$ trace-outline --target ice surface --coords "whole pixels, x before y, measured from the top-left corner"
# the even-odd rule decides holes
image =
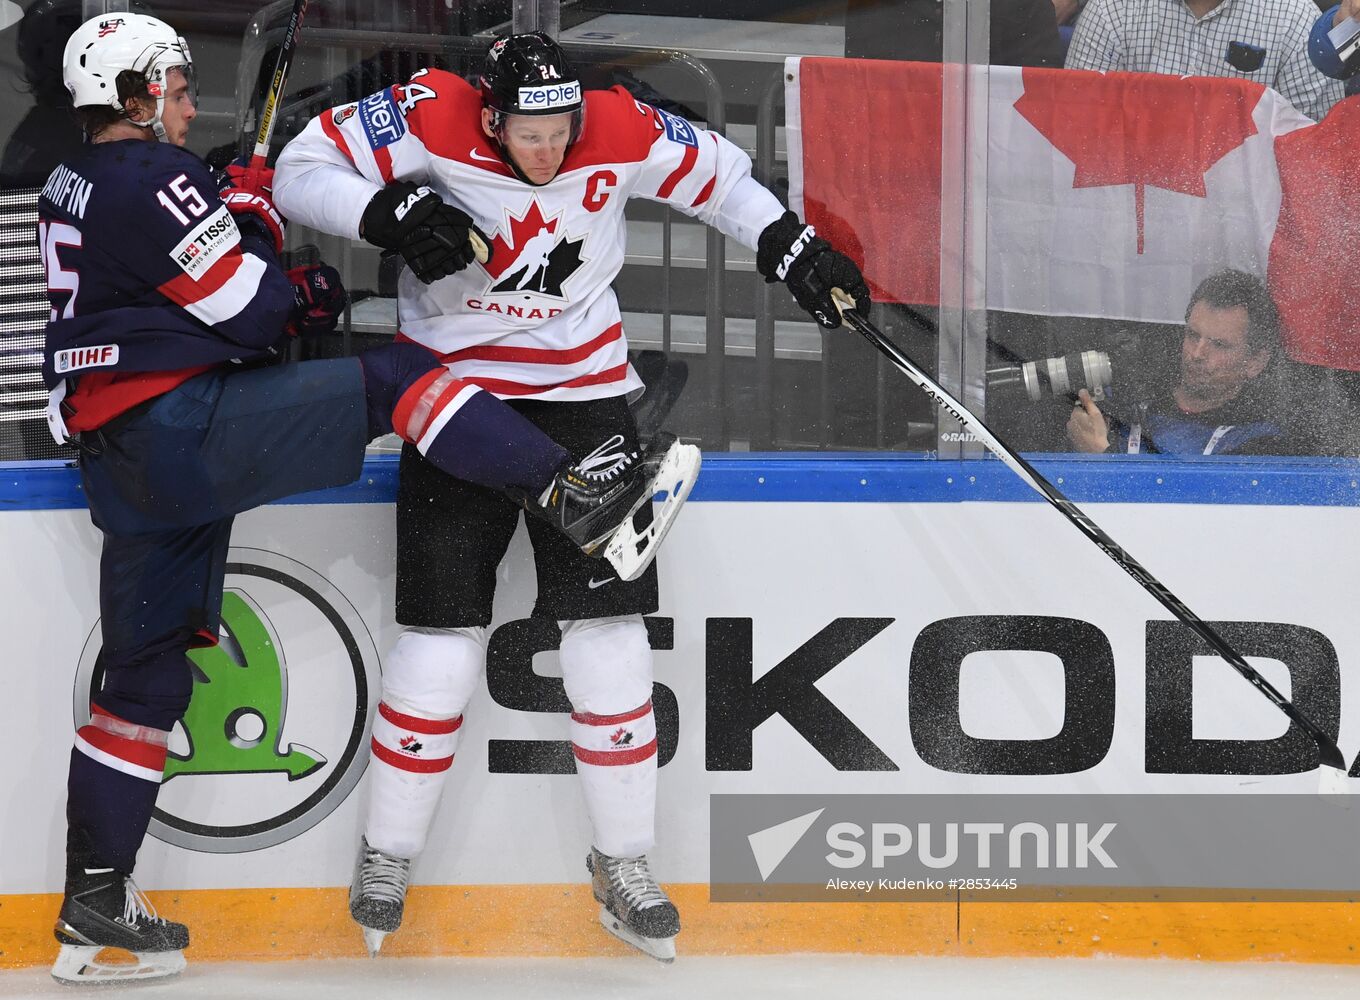
[[[1036,1000],[1190,997],[1194,1000],[1243,1000],[1300,996],[1321,1000],[1360,996],[1360,967],[1253,963],[1229,964],[1160,960],[1092,959],[1002,959],[855,956],[684,957],[669,967],[643,957],[584,959],[391,959],[264,963],[194,963],[178,978],[123,987],[74,988],[56,985],[45,969],[0,970],[0,997],[126,997],[195,1000],[384,1000],[505,1000],[540,997],[556,1000],[668,997],[798,998],[875,997]]]

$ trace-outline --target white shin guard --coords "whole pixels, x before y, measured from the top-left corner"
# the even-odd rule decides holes
[[[386,661],[383,677],[383,696],[372,734],[366,838],[370,846],[397,857],[413,858],[422,850],[458,745],[463,713],[485,668],[486,628],[406,629],[398,638]]]
[[[570,729],[572,745],[594,835],[594,846],[609,856],[634,857],[644,854],[654,846],[657,766],[656,728],[651,703],[653,668],[652,654],[641,615],[561,622],[560,659],[566,691],[573,706]]]

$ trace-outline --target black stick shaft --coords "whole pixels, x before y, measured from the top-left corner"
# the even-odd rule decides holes
[[[294,0],[293,6],[269,89],[267,93],[261,115],[252,157],[252,166],[264,166],[276,122],[276,114],[283,95],[294,54],[296,50],[298,37],[309,0]]]
[[[1346,771],[1347,765],[1335,740],[1320,729],[1258,672],[1214,629],[1199,617],[1029,463],[1000,439],[978,418],[920,368],[869,321],[853,310],[843,311],[843,318],[881,352],[943,410],[962,424],[990,451],[1051,504],[1173,615],[1188,626],[1242,676],[1316,742],[1321,764]]]

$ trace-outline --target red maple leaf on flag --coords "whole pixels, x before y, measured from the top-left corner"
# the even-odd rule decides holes
[[[1144,252],[1144,204],[1146,187],[1151,186],[1202,198],[1206,196],[1205,172],[1258,131],[1251,116],[1262,95],[1263,86],[1249,82],[1124,73],[1105,74],[1068,70],[1023,70],[1024,92],[1013,108],[1076,166],[1073,188],[1134,185],[1139,255]]]
[[[804,205],[807,220],[831,244],[860,264],[875,301],[939,303],[940,287],[942,68],[937,64],[865,59],[803,58],[800,64],[800,100],[803,137]]]
[[[492,241],[492,259],[483,266],[493,279],[500,279],[505,272],[518,261],[518,253],[528,241],[544,230],[552,234],[556,233],[559,218],[555,216],[549,221],[545,219],[536,199],[532,199],[522,219],[507,213],[506,234],[497,231]]]

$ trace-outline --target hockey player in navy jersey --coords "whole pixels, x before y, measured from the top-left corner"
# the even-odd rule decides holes
[[[624,264],[624,205],[632,197],[664,202],[757,250],[759,271],[770,281],[784,280],[802,305],[829,329],[842,323],[830,290],[839,286],[866,310],[870,297],[858,270],[751,178],[751,159],[724,138],[634,99],[622,89],[586,93],[555,41],[537,32],[500,39],[491,46],[478,89],[446,71],[421,70],[410,81],[321,114],[279,156],[276,194],[285,213],[318,229],[388,247],[395,208],[456,233],[474,226],[495,249],[490,261],[449,273],[437,259],[412,261],[399,283],[400,340],[423,344],[455,375],[504,398],[604,475],[637,448],[637,432],[626,401],[642,384],[629,363],[619,304],[610,285]],[[373,732],[368,818],[351,893],[351,909],[373,953],[400,924],[412,859],[422,850],[457,743],[465,709],[483,673],[497,571],[519,519],[517,509],[489,490],[435,474],[415,449],[403,449],[398,514],[397,618],[406,628],[385,661],[381,716]],[[595,840],[587,860],[604,927],[655,957],[672,959],[680,916],[650,871],[647,854],[654,844],[657,744],[652,705],[653,663],[643,617],[659,607],[656,568],[632,582],[613,578],[530,523],[539,587],[534,614],[555,619],[561,629],[560,662],[572,712],[569,732]]]
[[[39,203],[39,231],[52,313],[46,336],[44,376],[52,391],[48,417],[55,436],[78,444],[84,493],[104,540],[100,566],[101,649],[89,723],[78,729],[69,767],[66,891],[55,931],[62,948],[52,973],[64,981],[149,978],[181,970],[188,929],[157,915],[130,877],[156,801],[171,731],[187,709],[193,683],[187,650],[217,642],[226,558],[234,515],[289,494],[340,485],[358,477],[368,440],[395,431],[435,469],[512,497],[576,553],[606,551],[615,562],[591,560],[600,572],[639,573],[660,539],[633,531],[631,515],[653,495],[658,468],[687,454],[681,445],[647,457],[628,452],[607,476],[573,463],[565,450],[491,393],[455,376],[423,347],[403,342],[347,359],[276,365],[291,333],[333,329],[345,295],[332,268],[281,269],[283,223],[270,200],[269,176],[236,171],[224,192],[201,160],[182,148],[195,114],[190,50],[169,26],[147,15],[126,12],[101,15],[78,27],[65,48],[64,77],[89,142],[50,175]],[[388,235],[415,256],[436,245],[450,271],[474,259],[468,229],[432,231],[415,219],[393,223]],[[101,964],[96,954],[107,946],[134,952],[136,966]]]

